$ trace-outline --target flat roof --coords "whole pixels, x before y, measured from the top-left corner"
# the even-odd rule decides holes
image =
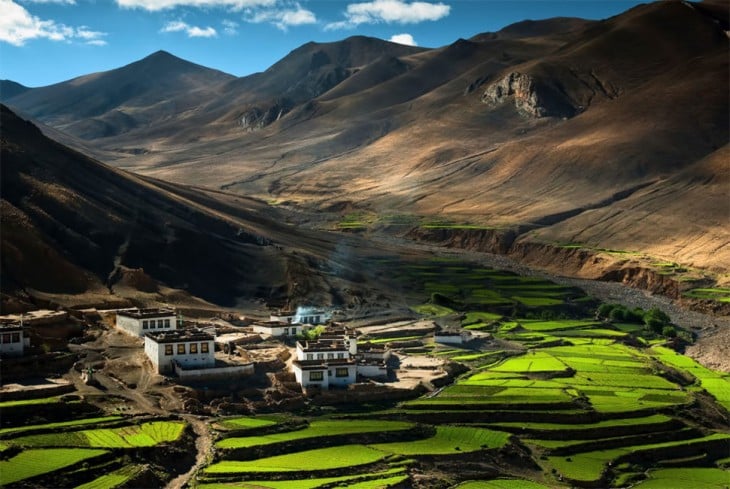
[[[174,343],[192,341],[212,341],[216,338],[211,334],[199,329],[184,329],[182,330],[175,330],[163,331],[156,333],[147,333],[145,336],[158,343]]]
[[[351,359],[331,359],[327,360],[293,360],[293,365],[303,370],[325,370],[331,367],[348,366],[356,366],[356,362]]]
[[[4,332],[21,331],[25,328],[22,326],[18,323],[19,324],[5,323],[0,323],[0,331]]]
[[[175,316],[176,312],[174,309],[166,308],[146,308],[142,309],[137,309],[123,310],[117,311],[117,315],[129,317],[137,319],[164,317]]]

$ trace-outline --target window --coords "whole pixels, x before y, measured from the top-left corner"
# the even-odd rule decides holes
[[[317,359],[322,360],[320,359],[324,359],[324,354],[320,353],[317,354]]]
[[[327,356],[328,359],[334,359],[334,353],[328,353]]]
[[[338,359],[343,359],[344,357],[344,353],[338,353],[337,356]]]
[[[348,368],[344,367],[342,368],[336,368],[335,376],[338,377],[347,377],[349,376],[349,372]]]
[[[13,333],[12,336],[12,341],[13,343],[17,343],[20,342],[20,333]]]
[[[314,355],[312,354],[306,354],[306,360],[312,360],[314,359]]]
[[[170,319],[166,319],[165,318],[164,323],[165,328],[170,328]]]
[[[161,320],[157,320],[157,327],[160,329],[164,328],[163,327],[164,321],[160,319]]]
[[[284,335],[287,335],[288,337],[289,333],[289,328],[284,328]]]
[[[143,329],[148,329],[148,322],[149,321],[145,320],[143,322],[142,320],[142,325]]]
[[[320,316],[316,316],[313,321],[314,324],[320,324]]]
[[[149,321],[149,329],[155,329],[155,322],[156,321],[153,320]]]
[[[197,354],[198,347],[197,343],[191,343],[189,346],[189,353],[192,354]]]
[[[323,372],[321,371],[311,371],[313,372],[309,372],[309,380],[312,381],[322,381],[323,379]]]
[[[165,347],[165,355],[168,356],[173,355],[173,345],[171,344],[166,344]]]
[[[209,351],[209,344],[206,342],[204,342],[200,344],[202,353],[208,353]]]
[[[177,353],[180,354],[185,354],[186,352],[185,344],[183,343],[181,343],[177,345]]]
[[[11,334],[9,333],[7,333],[2,335],[2,343],[10,343],[11,341]]]

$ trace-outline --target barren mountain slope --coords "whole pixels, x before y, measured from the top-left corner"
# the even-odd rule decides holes
[[[356,290],[358,286],[348,282],[348,275],[357,276],[355,263],[341,258],[343,248],[357,249],[360,244],[299,230],[281,223],[282,217],[266,205],[246,198],[212,194],[142,178],[105,166],[44,137],[38,129],[1,105],[2,209],[2,291],[4,298],[28,295],[59,302],[97,304],[117,302],[122,297],[151,301],[191,301],[189,294],[220,305],[232,305],[241,300],[279,300],[306,296],[311,301],[347,303],[348,297],[337,292],[345,289]]]
[[[159,51],[143,59],[114,70],[92,74],[49,86],[27,90],[10,98],[4,97],[4,102],[16,109],[56,128],[83,139],[105,138],[141,128],[146,129],[172,117],[184,117],[188,111],[194,110],[200,102],[215,95],[218,86],[235,78],[230,75],[185,61],[163,51]]]

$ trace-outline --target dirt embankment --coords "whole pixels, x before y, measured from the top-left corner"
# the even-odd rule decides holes
[[[722,315],[730,315],[730,306],[720,304],[682,298],[682,291],[690,287],[699,285],[680,281],[674,276],[665,274],[651,268],[646,260],[632,253],[612,252],[529,241],[520,229],[503,230],[495,229],[432,229],[414,228],[405,235],[406,238],[452,248],[503,255],[523,265],[540,269],[555,275],[585,279],[615,282],[680,301],[682,306],[708,314]],[[703,287],[711,284],[702,282]]]

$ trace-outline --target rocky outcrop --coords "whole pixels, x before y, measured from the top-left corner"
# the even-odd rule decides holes
[[[501,104],[512,100],[519,113],[535,118],[548,117],[572,117],[585,109],[581,106],[575,105],[568,96],[547,82],[532,75],[516,72],[512,72],[486,88],[481,100],[485,103],[495,105]]]
[[[283,99],[270,102],[263,107],[255,106],[246,109],[238,118],[238,123],[241,128],[245,130],[251,131],[265,127],[277,121],[292,109],[294,104],[289,99]]]

